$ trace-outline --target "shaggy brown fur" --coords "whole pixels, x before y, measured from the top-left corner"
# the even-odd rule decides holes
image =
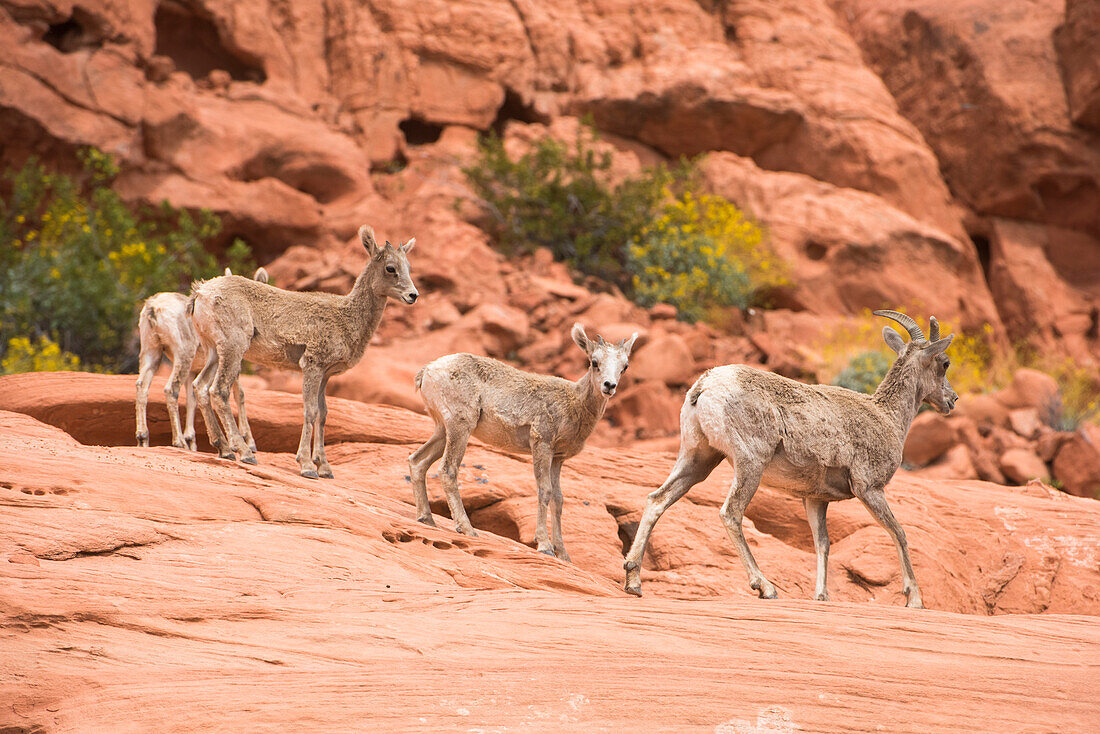
[[[913,574],[904,532],[886,502],[884,487],[901,463],[903,446],[910,425],[923,401],[945,414],[952,409],[957,398],[946,377],[948,361],[944,353],[954,335],[939,340],[939,324],[932,318],[932,341],[926,340],[914,322],[898,312],[875,312],[906,324],[915,339],[906,345],[894,329],[884,328],[884,340],[900,355],[872,396],[837,387],[805,384],[744,366],[723,366],[708,371],[691,387],[681,413],[681,446],[678,460],[666,482],[649,496],[635,539],[626,557],[626,591],[641,594],[640,565],[651,530],[664,511],[704,478],[725,458],[736,468],[736,479],[720,513],[754,588],[766,599],[777,596],[774,585],[763,576],[746,544],[741,526],[743,514],[761,482],[803,500],[817,551],[816,599],[826,600],[827,559],[829,544],[825,520],[827,503],[857,497],[894,539],[903,573],[903,587],[911,607],[922,606],[919,589]]]
[[[372,228],[365,225],[359,231],[360,239],[370,257],[350,293],[344,296],[315,292],[292,292],[235,277],[220,277],[194,286],[192,296],[195,326],[201,343],[209,349],[209,356],[194,385],[211,440],[225,459],[239,452],[243,462],[256,463],[253,450],[249,448],[233,425],[227,402],[229,387],[239,374],[241,358],[276,368],[301,369],[303,376],[304,423],[297,457],[303,477],[333,476],[324,451],[324,430],[326,417],[325,390],[329,378],[350,368],[360,360],[383,315],[389,297],[411,304],[419,295],[410,276],[407,254],[414,247],[414,238],[396,249],[388,241],[383,249],[377,245]],[[222,418],[220,426],[213,410]]]
[[[427,365],[416,375],[416,384],[436,425],[432,438],[408,458],[419,520],[434,526],[424,479],[431,464],[443,456],[442,482],[457,531],[476,536],[458,492],[457,473],[470,436],[507,450],[531,454],[538,488],[537,538],[539,551],[567,560],[560,527],[563,498],[560,486],[560,473],[563,461],[579,453],[604,411],[608,398],[614,394],[638,334],[615,345],[588,339],[580,323],[573,326],[572,338],[588,357],[589,369],[579,381],[572,382],[553,376],[530,374],[493,359],[467,354],[448,355]],[[547,510],[552,507],[552,541],[546,529]]]

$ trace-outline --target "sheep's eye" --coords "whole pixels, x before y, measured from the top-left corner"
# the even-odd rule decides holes
[[[599,367],[598,361],[594,359],[591,361],[591,365],[594,369]]]
[[[950,361],[946,361],[943,365],[942,369],[945,374],[947,370],[950,366]]]
[[[625,373],[627,371],[628,365],[624,365],[621,371],[621,373]]]
[[[386,266],[386,272],[390,274],[396,274],[396,270],[394,266],[390,265],[391,266]]]

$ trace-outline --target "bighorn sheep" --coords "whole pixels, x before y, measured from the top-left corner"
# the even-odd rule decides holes
[[[703,375],[689,391],[681,412],[681,446],[676,464],[663,485],[649,496],[634,540],[625,560],[625,591],[641,596],[640,565],[652,528],[664,511],[696,484],[704,480],[724,457],[735,467],[736,478],[720,513],[750,579],[750,586],[763,598],[776,598],[775,586],[760,571],[742,533],[742,516],[762,479],[778,490],[803,499],[817,554],[816,600],[828,600],[826,583],[829,542],[826,523],[827,503],[857,497],[893,538],[899,557],[908,607],[922,608],[920,592],[912,570],[904,531],[887,505],[884,487],[901,463],[903,446],[909,427],[923,401],[945,414],[951,411],[958,397],[945,376],[950,362],[944,353],[955,335],[939,338],[939,323],[932,317],[930,339],[926,339],[917,323],[903,313],[882,310],[873,312],[902,324],[912,339],[907,343],[891,327],[884,327],[883,339],[899,356],[873,395],[865,395],[840,387],[802,384],[774,374],[736,365],[714,368]]]
[[[579,323],[572,327],[571,337],[588,357],[588,370],[576,383],[552,376],[527,373],[493,359],[467,354],[453,354],[433,361],[421,369],[414,380],[436,425],[431,438],[409,457],[410,477],[413,486],[419,522],[435,525],[429,505],[425,477],[430,465],[443,456],[442,481],[450,511],[458,532],[476,536],[463,505],[456,480],[470,434],[494,446],[531,455],[538,489],[536,536],[538,551],[569,561],[561,533],[562,494],[559,475],[564,461],[580,452],[616,390],[638,333],[613,345],[599,337],[593,342]],[[548,536],[546,526],[548,506],[552,506],[552,541]]]
[[[202,366],[206,353],[199,348],[199,341],[187,310],[188,296],[172,292],[162,292],[149,297],[145,302],[139,316],[140,351],[136,403],[136,438],[139,446],[148,447],[147,404],[149,387],[155,373],[166,356],[172,360],[172,371],[164,389],[172,431],[172,444],[179,448],[197,450],[194,423],[196,401],[191,379]],[[239,429],[254,451],[255,445],[245,413],[243,393],[237,380],[233,387],[238,410]],[[186,429],[181,432],[178,403],[179,390],[186,370],[188,377],[186,384]],[[266,284],[270,278],[262,266],[254,274],[254,280]],[[232,275],[230,268],[225,268],[225,275]]]
[[[344,372],[360,360],[383,315],[389,297],[413,304],[419,294],[410,276],[407,254],[413,249],[415,238],[396,248],[389,243],[379,248],[372,229],[364,224],[358,236],[369,257],[349,294],[342,296],[320,292],[292,292],[235,277],[221,277],[194,285],[190,302],[198,339],[209,350],[206,363],[193,385],[212,441],[222,458],[233,458],[238,451],[244,463],[257,463],[254,454],[233,423],[228,403],[229,390],[238,375],[242,358],[271,367],[302,370],[304,421],[297,457],[302,477],[333,477],[324,449],[324,431],[327,414],[325,391],[329,377]]]

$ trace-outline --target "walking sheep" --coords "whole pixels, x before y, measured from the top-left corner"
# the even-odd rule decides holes
[[[360,360],[383,315],[389,297],[412,305],[419,294],[411,278],[407,254],[413,249],[415,238],[396,248],[387,242],[384,248],[377,245],[373,230],[365,225],[359,229],[360,241],[370,257],[349,294],[342,296],[319,292],[291,292],[238,277],[221,277],[194,285],[190,302],[198,339],[209,350],[207,360],[195,383],[198,401],[213,442],[222,458],[233,458],[236,451],[243,462],[256,464],[255,456],[233,423],[228,404],[229,389],[239,373],[242,358],[271,367],[302,370],[304,422],[297,455],[301,476],[313,478],[334,476],[324,452],[324,430],[327,413],[325,390],[330,377],[348,370]]]
[[[419,522],[435,525],[429,504],[425,478],[430,465],[443,456],[442,482],[457,532],[476,535],[464,508],[457,484],[458,470],[471,435],[502,449],[531,454],[538,491],[536,536],[538,551],[569,561],[561,533],[562,494],[559,475],[564,461],[580,452],[616,390],[638,333],[613,345],[599,337],[593,342],[579,323],[573,326],[571,337],[587,356],[589,368],[576,383],[557,377],[527,373],[493,359],[467,354],[453,354],[434,361],[422,368],[414,380],[436,425],[431,438],[408,458]],[[552,506],[552,539],[548,537],[546,526],[548,506]]]
[[[946,378],[949,360],[944,353],[955,335],[939,338],[939,323],[932,317],[929,340],[910,316],[894,311],[874,311],[901,324],[911,336],[907,344],[891,327],[884,327],[883,338],[899,356],[873,395],[865,395],[840,387],[804,384],[744,366],[722,366],[706,372],[690,389],[681,412],[681,446],[676,464],[663,485],[649,496],[635,539],[625,559],[625,591],[641,596],[640,566],[652,528],[664,511],[696,484],[704,480],[724,457],[735,467],[736,478],[720,513],[750,580],[750,586],[763,598],[776,598],[775,586],[760,571],[742,533],[742,516],[762,479],[770,486],[803,500],[817,553],[816,600],[828,600],[826,583],[829,543],[826,524],[827,503],[857,497],[893,538],[899,557],[908,607],[922,608],[921,595],[913,573],[904,531],[887,505],[884,487],[901,463],[904,442],[911,423],[923,401],[947,415],[958,398]]]
[[[149,387],[155,373],[166,356],[172,360],[172,371],[164,389],[172,431],[172,444],[179,448],[197,450],[194,423],[196,402],[192,381],[193,375],[197,374],[205,358],[187,310],[188,296],[173,292],[162,292],[149,297],[145,302],[139,316],[140,347],[136,402],[136,437],[138,446],[148,447],[147,404]],[[255,445],[244,409],[244,395],[238,380],[233,386],[238,410],[239,429],[254,451]],[[186,428],[181,431],[178,403],[179,390],[187,372],[186,389]],[[254,281],[268,283],[268,272],[261,266],[254,274]],[[231,275],[230,269],[226,268],[225,275]]]

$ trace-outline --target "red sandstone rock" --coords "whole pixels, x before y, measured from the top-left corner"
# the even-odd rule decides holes
[[[1007,479],[1014,484],[1025,484],[1032,479],[1044,479],[1050,477],[1050,471],[1043,460],[1032,450],[1025,448],[1011,448],[1001,455],[999,462],[999,468]]]
[[[1075,496],[1100,498],[1100,451],[1096,445],[1079,433],[1075,433],[1063,441],[1053,461],[1053,475],[1062,483],[1064,490]]]
[[[672,386],[688,384],[695,376],[694,361],[690,349],[684,339],[676,334],[654,334],[648,342],[633,354],[630,365],[630,374],[637,380],[655,380]]]
[[[1020,409],[1009,411],[1009,421],[1012,428],[1017,434],[1026,439],[1034,439],[1038,436],[1042,423],[1037,409],[1033,408],[1024,408]]]
[[[1097,503],[1042,489],[1010,490],[978,482],[929,481],[900,474],[890,485],[891,502],[906,531],[927,605],[968,614],[903,609],[893,544],[853,500],[831,507],[833,604],[812,602],[813,544],[798,501],[763,487],[749,508],[746,529],[758,559],[786,597],[774,603],[753,599],[716,512],[733,474],[725,465],[667,512],[655,531],[645,573],[645,599],[628,599],[620,593],[622,540],[649,492],[663,480],[675,456],[650,449],[586,450],[563,470],[566,539],[575,563],[562,563],[522,545],[533,538],[534,481],[529,462],[472,444],[460,473],[464,499],[482,534],[472,538],[415,523],[404,458],[429,431],[428,420],[407,412],[330,399],[330,454],[338,479],[322,482],[301,479],[291,454],[262,452],[255,468],[175,449],[89,446],[22,413],[0,412],[0,492],[7,506],[0,551],[0,663],[13,677],[0,683],[1,723],[63,731],[110,729],[121,719],[159,731],[250,728],[259,717],[307,731],[357,728],[365,719],[392,728],[463,728],[472,723],[529,730],[550,719],[556,731],[635,728],[757,728],[785,721],[805,729],[872,728],[886,716],[913,723],[913,730],[964,728],[1083,730],[1097,717],[1088,665],[1100,639],[1090,616],[1100,610],[1100,514]],[[130,433],[132,378],[60,374],[0,377],[0,409],[23,406],[91,438]],[[853,689],[890,679],[899,658],[919,652],[903,683],[893,685],[872,713],[846,706],[842,719],[819,692],[838,683]],[[293,397],[249,387],[250,408],[294,429],[301,409]],[[630,661],[663,649],[660,684],[677,705],[654,704],[638,719],[636,691],[653,683],[653,676]],[[425,709],[423,691],[438,680],[439,665],[466,671],[464,683]],[[713,674],[771,655],[779,663],[748,679]],[[762,701],[744,710],[698,692],[732,686],[738,700]],[[830,679],[809,677],[797,654],[809,646]],[[1025,707],[989,705],[1008,685]],[[430,478],[433,507],[443,509],[438,481]],[[549,674],[545,685],[529,685],[535,667]],[[562,621],[581,637],[563,644]],[[784,691],[780,709],[762,692]],[[859,627],[858,637],[833,635],[842,627]],[[1007,621],[985,614],[1015,612]]]
[[[932,463],[956,443],[957,438],[951,422],[945,417],[936,413],[926,411],[919,414],[912,423],[904,446],[903,459],[906,463],[922,466]]]

